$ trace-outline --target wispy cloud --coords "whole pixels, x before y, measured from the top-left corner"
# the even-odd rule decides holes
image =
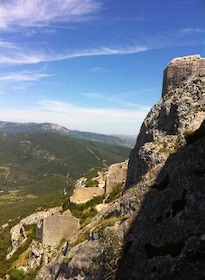
[[[87,97],[91,98],[95,98],[100,99],[104,98],[102,95],[102,94],[90,92],[88,93],[84,93],[81,95]]]
[[[72,22],[85,20],[86,18],[96,12],[100,9],[100,5],[99,1],[95,0],[51,0],[47,1],[43,0],[34,0],[30,1],[26,0],[8,0],[6,1],[1,1],[0,6],[0,29],[4,30],[15,29],[19,27],[39,27],[48,26],[53,23],[68,22]]]
[[[89,69],[89,72],[97,73],[108,72],[109,72],[109,71],[102,67],[95,66],[97,67],[91,67],[93,68]]]
[[[184,28],[180,30],[182,34],[183,33],[188,34],[189,33],[193,33],[191,34],[196,33],[205,33],[205,29],[198,28],[194,28],[186,27],[188,28]]]
[[[121,55],[132,54],[146,51],[150,48],[141,46],[135,45],[137,46],[129,46],[112,48],[106,47],[102,47],[94,49],[89,49],[77,51],[72,51],[62,54],[56,53],[50,50],[36,50],[23,46],[15,44],[5,41],[0,41],[0,54],[1,52],[0,60],[0,64],[10,65],[21,64],[36,64],[42,62],[57,61],[75,58],[92,56],[115,55]],[[24,50],[22,53],[22,49]]]
[[[106,94],[94,92],[83,93],[82,96],[84,96],[91,99],[97,99],[105,103],[110,104],[114,104],[118,106],[120,108],[124,109],[131,108],[139,110],[148,111],[150,107],[148,106],[139,105],[138,103],[130,101],[133,99],[131,97],[134,95],[140,95],[143,91],[143,95],[145,90],[144,89],[140,91],[142,92],[119,92],[116,94]],[[146,91],[151,91],[155,89],[149,89]]]
[[[38,73],[27,71],[21,71],[23,72],[19,72],[13,73],[15,72],[7,73],[3,74],[5,75],[0,76],[0,81],[17,82],[21,82],[36,81],[40,79],[52,76],[51,74],[43,73]]]

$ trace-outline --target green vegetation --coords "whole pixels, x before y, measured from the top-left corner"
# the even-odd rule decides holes
[[[184,132],[184,136],[188,145],[193,143],[200,139],[201,138],[205,136],[205,127],[200,127],[200,128],[194,131],[186,131]]]
[[[77,139],[66,136],[49,133],[31,132],[27,133],[11,134],[0,133],[0,225],[7,223],[11,218],[15,224],[20,219],[30,214],[36,210],[50,208],[61,204],[65,201],[64,190],[66,191],[67,198],[72,193],[75,180],[87,172],[90,178],[97,174],[96,170],[100,170],[104,167],[105,163],[110,164],[124,160],[128,157],[130,150],[129,148],[79,139]],[[91,179],[87,181],[89,186],[93,186],[97,183]]]
[[[102,228],[98,231],[99,241],[103,248],[103,250],[102,254],[93,261],[93,269],[95,269],[95,265],[96,263],[98,268],[99,267],[103,268],[104,279],[115,279],[115,273],[117,270],[118,266],[118,262],[121,256],[123,248],[123,243],[118,235],[116,231],[112,230],[113,229],[109,227],[105,229],[102,229]]]
[[[64,176],[68,176],[73,179],[77,179],[91,168],[95,168],[99,169],[104,167],[105,161],[109,165],[126,159],[129,155],[130,149],[126,147],[119,146],[73,138],[66,136],[49,133],[31,133],[5,134],[0,133],[0,167],[7,168],[8,170],[6,178],[2,179],[0,184],[13,185],[29,185],[56,174],[60,174]]]
[[[7,227],[5,230],[0,232],[0,277],[2,277],[6,274],[8,267],[8,261],[6,261],[7,249],[8,249],[10,245],[9,234],[10,228]]]
[[[180,142],[178,138],[173,144],[175,144],[170,148],[166,142],[154,142],[157,143],[163,146],[163,148],[162,146],[159,150],[159,152],[164,153],[171,155],[175,153],[176,153],[180,146]]]
[[[23,270],[11,269],[10,274],[10,279],[13,280],[26,280],[26,276]]]
[[[96,205],[103,202],[105,196],[97,197],[82,205],[76,205],[69,202],[68,200],[73,191],[75,180],[84,174],[88,175],[88,186],[95,185],[97,182],[90,180],[97,175],[97,171],[105,167],[105,162],[108,165],[125,160],[129,156],[130,148],[72,138],[66,136],[49,133],[30,132],[28,133],[10,134],[0,133],[0,226],[8,222],[8,226],[0,232],[0,278],[8,273],[13,280],[24,279],[22,280],[35,279],[36,271],[32,271],[28,274],[16,269],[27,256],[28,252],[28,248],[35,234],[35,226],[26,227],[28,237],[8,261],[6,258],[9,246],[9,232],[11,227],[16,224],[23,218],[35,212],[62,205],[64,210],[70,209],[74,216],[80,218],[82,227],[86,224],[97,214]]]
[[[91,170],[87,170],[89,171],[85,174],[84,175],[87,179],[86,183],[86,187],[96,187],[98,185],[98,181],[93,179],[94,178],[95,178],[99,175],[96,173],[100,170],[93,168],[89,169]]]
[[[18,261],[20,255],[24,253],[28,248],[32,241],[35,237],[36,231],[36,225],[27,225],[26,227],[25,225],[25,230],[27,238],[26,239],[22,244],[15,252],[10,259],[10,262],[13,263]]]
[[[23,255],[26,251],[34,238],[35,237],[36,227],[35,225],[27,225],[26,227],[25,225],[25,230],[27,237],[27,238],[12,256],[9,260],[6,260],[6,256],[8,253],[8,249],[10,245],[9,240],[9,233],[10,229],[9,227],[5,229],[5,230],[1,232],[0,247],[0,277],[2,277],[6,274],[8,273],[10,275],[10,279],[19,280],[17,279],[34,280],[35,278],[35,274],[36,276],[37,271],[33,270],[28,274],[26,274],[22,271],[14,268],[18,264],[21,259],[21,255]]]
[[[114,216],[113,218],[113,216],[105,219],[100,222],[100,223],[95,226],[95,231],[99,232],[97,233],[99,234],[104,231],[107,227],[111,227],[112,226],[117,222],[123,221],[127,219],[128,217],[126,214],[125,216],[117,217]]]
[[[62,204],[73,191],[74,182],[70,180],[61,175],[57,175],[52,177],[45,179],[40,182],[33,185],[27,186],[22,187],[18,189],[13,189],[7,192],[0,194],[1,201],[0,206],[0,223],[1,225],[8,222],[11,218],[13,222],[10,222],[10,226],[16,223],[21,219],[29,215],[35,211],[40,210],[46,209],[57,206]],[[64,189],[67,190],[67,196],[64,195]]]
[[[109,203],[120,197],[122,193],[123,189],[123,184],[118,184],[109,195],[106,200],[106,203]]]
[[[102,196],[100,196],[96,197],[89,201],[85,203],[80,204],[76,204],[68,201],[63,204],[63,211],[67,210],[68,209],[71,211],[74,216],[80,219],[81,225],[83,225],[87,224],[90,220],[92,218],[97,214],[97,210],[95,208],[96,205],[102,203],[105,197],[104,195]]]
[[[26,274],[23,270],[19,270],[14,268],[12,269],[11,269],[9,273],[10,277],[9,279],[12,280],[34,280],[36,279],[37,271],[35,270],[31,270],[29,274]]]

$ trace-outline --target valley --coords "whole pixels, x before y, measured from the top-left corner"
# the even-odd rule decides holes
[[[66,197],[72,194],[75,182],[79,177],[85,174],[92,168],[99,170],[103,169],[113,163],[122,161],[128,158],[130,150],[129,148],[103,143],[72,138],[64,135],[40,132],[31,132],[11,134],[5,132],[0,134],[0,226],[6,223],[10,220],[14,221],[27,215],[38,209],[43,209],[64,203],[66,191]]]

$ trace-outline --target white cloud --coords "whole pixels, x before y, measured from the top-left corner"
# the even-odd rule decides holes
[[[104,98],[101,94],[92,92],[88,93],[83,93],[82,96],[85,96],[91,98],[95,98],[100,99]]]
[[[22,71],[22,72],[13,73],[15,72],[7,73],[3,74],[5,75],[0,76],[0,81],[11,82],[21,82],[36,81],[40,79],[52,76],[51,74],[42,73],[38,73],[26,71]]]
[[[89,69],[90,72],[97,73],[108,72],[108,70],[106,70],[106,69],[102,67],[96,67],[98,66],[94,67],[91,67],[93,68]]]
[[[1,52],[0,60],[0,64],[8,65],[23,64],[35,64],[43,62],[53,61],[57,61],[75,58],[80,57],[97,56],[110,55],[121,55],[132,54],[147,51],[148,49],[147,47],[137,46],[131,46],[111,48],[103,47],[98,48],[94,49],[82,50],[73,52],[69,52],[62,54],[51,51],[45,50],[44,51],[40,50],[35,50],[28,47],[10,43],[10,42],[0,40],[0,54]],[[22,53],[22,49],[24,50]]]
[[[149,109],[150,108],[144,107],[139,107],[132,110],[118,109],[112,109],[103,108],[105,109],[89,108],[80,107],[67,103],[61,102],[54,100],[42,100],[35,108],[27,109],[23,109],[1,108],[0,113],[0,119],[3,120],[8,121],[29,122],[50,122],[57,123],[66,127],[70,129],[76,129],[84,131],[88,131],[100,133],[111,134],[125,134],[136,135],[139,131],[141,124]]]
[[[187,33],[185,34],[190,33],[205,33],[205,29],[197,28],[193,28],[187,27],[189,28],[185,28],[181,29],[182,34],[183,33]]]
[[[52,23],[82,21],[88,16],[98,11],[100,7],[99,1],[95,0],[34,0],[30,1],[26,0],[8,0],[6,1],[1,1],[0,6],[0,29],[7,30],[11,29],[13,30],[19,27],[37,27],[48,26]]]

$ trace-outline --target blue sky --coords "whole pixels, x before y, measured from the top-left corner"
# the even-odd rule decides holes
[[[50,122],[59,124],[71,129],[108,134],[118,134],[137,135],[142,122],[148,111],[161,97],[163,70],[173,58],[187,55],[198,54],[205,58],[205,0],[160,0],[156,1],[118,0],[0,0],[0,121],[30,122]]]

